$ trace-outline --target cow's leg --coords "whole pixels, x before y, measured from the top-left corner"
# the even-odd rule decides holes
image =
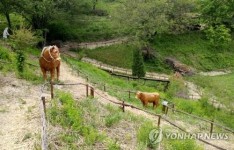
[[[57,68],[56,66],[57,76],[57,80],[59,80],[60,72],[60,64]]]
[[[156,108],[157,106],[156,102],[153,102],[153,110],[156,104]]]
[[[43,74],[43,78],[45,82],[47,78],[46,74],[46,70],[42,67],[41,66],[41,70]]]
[[[53,83],[54,82],[55,70],[56,69],[53,69],[50,71],[51,75],[51,82]]]

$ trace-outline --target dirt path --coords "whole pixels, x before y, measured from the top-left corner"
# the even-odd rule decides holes
[[[11,150],[20,149],[24,150],[33,149],[34,145],[41,141],[38,137],[40,137],[40,129],[41,125],[40,121],[39,100],[39,95],[40,87],[31,84],[23,80],[17,79],[13,75],[9,75],[5,76],[0,72],[0,129],[0,150]]]
[[[118,38],[116,39],[109,40],[105,41],[93,42],[85,42],[81,43],[73,42],[68,42],[64,43],[64,47],[68,49],[75,49],[79,48],[94,49],[100,47],[109,46],[114,44],[118,44],[122,43],[127,42],[127,38]]]

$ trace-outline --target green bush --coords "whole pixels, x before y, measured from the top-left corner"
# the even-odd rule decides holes
[[[105,117],[105,125],[108,127],[110,127],[114,124],[118,123],[121,119],[120,113],[114,113],[116,114],[111,114]]]
[[[202,150],[203,148],[197,145],[195,140],[185,139],[187,140],[168,140],[165,145],[168,145],[165,148],[165,150]]]
[[[108,143],[108,150],[121,150],[121,148],[118,144],[116,140],[115,142],[112,141]]]
[[[143,77],[144,77],[146,73],[145,70],[143,58],[141,51],[141,50],[138,49],[134,51],[133,56],[132,72],[132,75],[135,76],[140,77],[138,78]]]
[[[231,38],[230,29],[227,28],[223,25],[218,25],[214,27],[213,26],[209,27],[206,31],[206,35],[212,47],[213,46],[215,48],[225,48],[230,44],[231,40]]]
[[[153,145],[153,143],[151,143],[149,139],[149,135],[150,131],[154,130],[152,129],[156,129],[156,128],[153,124],[152,122],[144,122],[140,127],[137,132],[137,138],[138,144],[142,145],[146,145],[151,148],[155,148],[156,145]]]
[[[67,24],[64,22],[52,22],[54,23],[50,23],[48,26],[49,33],[48,34],[48,40],[59,40],[66,41],[74,39],[78,38],[77,37],[75,31]]]
[[[6,49],[2,47],[0,47],[0,59],[2,59],[8,61],[12,61],[13,57],[12,59],[12,54],[10,54],[9,50]]]

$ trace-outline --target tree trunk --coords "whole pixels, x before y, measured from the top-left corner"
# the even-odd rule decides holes
[[[8,26],[11,30],[12,25],[11,27],[11,22],[10,17],[8,12],[5,12],[5,16],[7,20]]]

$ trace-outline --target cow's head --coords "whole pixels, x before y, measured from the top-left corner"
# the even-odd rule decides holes
[[[136,94],[135,98],[137,99],[141,99],[142,93],[143,92],[137,91]]]
[[[50,52],[51,56],[55,59],[59,58],[60,56],[59,50],[57,46],[54,45],[50,47]]]

